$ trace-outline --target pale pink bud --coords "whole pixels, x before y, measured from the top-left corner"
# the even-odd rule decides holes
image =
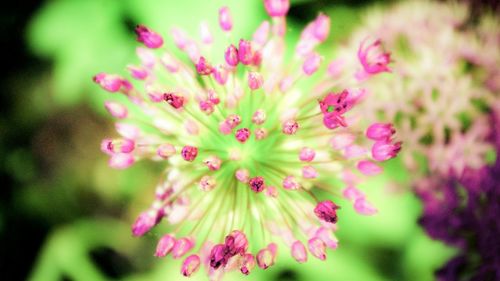
[[[158,103],[164,101],[164,94],[159,92],[149,92],[148,95],[150,99],[150,101],[155,102],[153,103]]]
[[[326,244],[320,239],[316,237],[311,238],[313,239],[308,240],[308,248],[312,255],[321,260],[325,260],[326,258]]]
[[[307,252],[305,247],[302,242],[301,242],[297,240],[292,244],[291,249],[292,255],[297,262],[302,263],[306,262],[307,260]]]
[[[308,147],[303,147],[300,152],[299,157],[300,160],[306,162],[311,162],[315,157],[315,151],[312,149]]]
[[[187,146],[184,146],[181,152],[181,155],[183,159],[189,162],[190,162],[194,161],[198,154],[198,150],[196,147],[185,145]]]
[[[182,275],[188,277],[190,276],[198,270],[200,266],[201,262],[201,260],[199,256],[197,255],[191,255],[185,259],[182,265],[181,270]]]
[[[385,141],[377,141],[372,147],[372,157],[377,161],[385,161],[390,159],[396,157],[401,148],[401,142],[392,143]]]
[[[300,188],[300,184],[295,180],[295,177],[290,175],[290,176],[285,177],[285,178],[282,183],[283,187],[284,188],[288,190],[297,190]]]
[[[266,129],[264,128],[257,128],[254,132],[256,140],[261,140],[267,137],[268,133]]]
[[[171,30],[171,34],[174,41],[174,43],[180,50],[184,50],[186,47],[189,41],[188,37],[184,30],[178,28],[174,28]]]
[[[347,199],[353,201],[357,200],[359,198],[364,198],[365,196],[360,190],[352,186],[349,186],[343,190],[343,197]]]
[[[127,108],[123,105],[119,103],[110,101],[106,101],[105,103],[105,107],[108,112],[114,117],[119,119],[123,119],[127,117],[128,116],[128,112]]]
[[[345,65],[345,61],[342,59],[337,59],[332,61],[331,61],[327,69],[328,74],[333,77],[336,78],[341,74],[343,69]]]
[[[132,154],[126,153],[115,153],[117,154],[113,154],[109,160],[108,164],[111,168],[118,169],[125,169],[129,167],[134,164],[135,160]]]
[[[254,42],[259,45],[262,46],[267,42],[270,30],[270,23],[267,21],[265,21],[261,23],[261,24],[258,28],[253,35],[253,42]]]
[[[367,129],[366,134],[366,136],[370,139],[377,141],[389,140],[395,132],[395,130],[392,124],[388,123],[374,123]]]
[[[175,238],[174,236],[170,234],[165,234],[167,235],[162,236],[158,242],[156,249],[155,256],[158,257],[164,257],[169,254],[172,250],[174,246],[175,242]]]
[[[232,129],[236,127],[240,124],[242,120],[240,115],[236,114],[230,114],[226,119],[226,121],[230,126]]]
[[[248,275],[252,270],[255,266],[255,260],[254,256],[250,253],[246,253],[243,257],[243,258],[240,270],[243,274]]]
[[[324,200],[326,201],[319,202],[314,209],[315,214],[319,219],[329,223],[336,223],[338,219],[337,216],[337,209],[340,209],[339,208],[336,204],[329,200]]]
[[[200,56],[198,61],[196,65],[196,69],[198,74],[203,75],[208,75],[212,74],[213,70],[213,68],[206,60],[203,56]]]
[[[198,135],[199,131],[199,129],[198,124],[194,121],[190,119],[185,121],[184,126],[189,135]]]
[[[340,150],[345,148],[349,146],[355,142],[356,137],[354,134],[346,133],[340,133],[336,135],[331,139],[330,143],[333,149]]]
[[[215,156],[209,156],[208,158],[204,160],[205,165],[211,170],[214,171],[219,170],[221,166],[222,161],[219,157]]]
[[[270,197],[275,197],[273,198],[277,197],[278,193],[277,188],[273,186],[266,186],[265,194]]]
[[[317,177],[318,175],[317,171],[311,166],[304,166],[302,169],[302,174],[304,178],[309,179],[313,179]]]
[[[255,111],[252,117],[252,121],[254,124],[261,125],[265,122],[266,118],[266,114],[264,110],[262,109],[258,109],[260,110]]]
[[[314,26],[313,32],[314,36],[318,41],[323,42],[328,37],[330,30],[330,18],[324,14],[320,13],[315,20],[314,23],[313,28]]]
[[[170,54],[167,53],[163,54],[163,55],[160,60],[162,64],[169,72],[174,73],[178,71],[180,67],[179,62],[174,59]]]
[[[307,57],[303,64],[302,69],[305,74],[309,76],[316,72],[320,65],[322,60],[320,56],[316,53],[313,52]]]
[[[104,152],[111,155],[114,153],[129,153],[133,151],[135,147],[135,143],[133,140],[127,139],[121,139],[117,140],[109,140],[105,149],[106,150],[101,150]],[[105,143],[101,143],[101,149],[104,148]]]
[[[357,198],[354,203],[354,209],[355,209],[357,213],[364,215],[374,215],[376,212],[377,214],[377,209],[372,205],[368,202],[366,200],[364,197],[359,197],[361,198]]]
[[[265,187],[265,183],[263,178],[259,176],[257,177],[251,178],[249,181],[249,185],[252,190],[257,193],[263,191]]]
[[[282,125],[282,131],[283,133],[288,135],[292,135],[296,133],[299,127],[299,124],[294,120],[286,120]]]
[[[158,147],[157,151],[157,155],[164,159],[166,159],[172,156],[176,153],[176,151],[175,147],[171,144],[167,144],[169,143],[165,144],[162,144]]]
[[[201,22],[203,23],[200,23],[200,35],[203,43],[206,44],[210,44],[213,42],[213,38],[208,26],[209,25],[205,22]]]
[[[256,257],[258,266],[262,269],[266,269],[274,264],[274,258],[272,252],[267,248],[263,249],[262,249],[258,252]]]
[[[227,32],[231,31],[233,23],[229,8],[226,6],[219,8],[219,24],[222,30]]]
[[[212,74],[217,83],[221,85],[225,85],[228,79],[228,71],[225,67],[221,65],[217,65],[213,70],[213,72]]]
[[[219,123],[219,130],[222,134],[227,135],[231,133],[232,129],[231,125],[226,121],[223,121]]]
[[[383,171],[382,167],[381,167],[370,161],[366,160],[362,160],[357,163],[357,169],[362,173],[368,176],[371,176],[379,174]]]
[[[252,65],[257,66],[257,67],[261,65],[262,61],[262,53],[259,51],[255,51],[253,55],[252,61]]]
[[[202,100],[199,104],[200,109],[206,114],[209,115],[213,113],[214,111],[214,104],[212,102],[208,101]]]
[[[243,183],[247,183],[249,178],[249,171],[246,169],[238,169],[235,173],[235,178],[236,176],[237,180]]]
[[[194,247],[194,241],[190,238],[185,237],[177,240],[175,242],[174,246],[172,250],[172,257],[175,259],[182,257]]]
[[[264,2],[265,8],[268,14],[272,17],[285,17],[288,12],[290,5],[290,4],[289,0],[264,0]]]
[[[333,236],[332,231],[333,230],[328,229],[325,227],[321,227],[316,231],[315,236],[316,237],[322,240],[328,248],[332,249],[336,249],[338,246],[338,240]]]
[[[238,255],[244,255],[248,249],[248,241],[246,235],[242,232],[238,230],[233,230],[225,239],[225,245],[228,249],[227,248],[228,252],[231,256]]]
[[[237,66],[239,62],[238,51],[236,47],[232,44],[226,49],[225,54],[225,60],[228,65],[232,67],[236,67]]]
[[[244,143],[248,140],[250,136],[250,132],[248,128],[241,128],[236,131],[235,136],[236,138],[239,142]]]
[[[349,159],[358,158],[366,155],[367,154],[367,150],[365,148],[358,145],[353,144],[346,147],[343,154],[345,158]]]
[[[251,90],[256,90],[261,88],[263,84],[263,78],[261,74],[257,72],[252,71],[248,73],[248,85]]]
[[[158,220],[157,216],[154,212],[150,211],[147,211],[140,214],[132,226],[132,234],[135,236],[142,236],[157,224]]]
[[[199,184],[201,190],[206,191],[210,191],[214,189],[216,185],[216,180],[212,177],[208,175],[206,175],[202,177]]]
[[[129,65],[128,64],[127,69],[133,78],[140,80],[142,80],[146,79],[148,75],[148,71],[144,68],[139,66]]]
[[[119,134],[123,137],[127,139],[131,139],[133,140],[138,138],[140,134],[140,130],[136,126],[128,124],[122,123],[117,123],[116,122],[115,127],[118,133]]]
[[[138,42],[142,42],[146,47],[151,48],[160,48],[163,44],[163,38],[158,34],[143,25],[137,25],[136,29],[135,27],[135,32],[137,36],[137,40]]]
[[[252,49],[251,42],[248,41],[243,39],[240,39],[239,43],[238,52],[239,61],[244,65],[248,65],[252,64],[253,60],[253,53]]]
[[[149,49],[143,47],[139,47],[136,49],[136,53],[140,60],[142,65],[143,65],[148,68],[152,68],[155,65],[156,61],[156,57],[153,51]]]
[[[123,84],[123,78],[117,75],[113,75],[104,73],[99,73],[93,77],[93,81],[98,84],[105,90],[109,92],[116,92],[120,90]]]

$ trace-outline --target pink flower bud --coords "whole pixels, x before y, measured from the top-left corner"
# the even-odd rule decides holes
[[[219,24],[222,30],[227,32],[231,31],[233,23],[229,8],[225,6],[219,9]]]
[[[175,242],[175,238],[174,236],[170,234],[165,234],[167,235],[162,236],[158,242],[156,249],[155,256],[158,257],[164,257],[169,254],[172,250],[174,246]]]
[[[176,151],[175,147],[171,144],[162,144],[158,147],[157,151],[157,155],[164,159],[166,159],[172,156],[176,153]]]
[[[377,213],[377,209],[372,205],[368,202],[367,202],[365,197],[360,197],[356,199],[354,203],[354,209],[355,209],[357,213],[364,215],[372,215],[376,213]]]
[[[265,138],[266,136],[267,138],[268,133],[266,129],[264,128],[257,128],[254,132],[256,140],[261,140]]]
[[[402,142],[391,143],[386,141],[377,141],[372,147],[372,157],[377,161],[385,161],[390,159],[396,157],[401,148],[401,146]]]
[[[254,256],[250,253],[244,254],[240,270],[243,274],[248,275],[252,270],[255,266],[255,260]]]
[[[199,184],[201,190],[206,191],[210,191],[214,189],[216,184],[216,181],[212,176],[206,175],[202,177]]]
[[[172,257],[175,259],[182,257],[194,247],[194,241],[190,238],[185,237],[177,240],[175,242],[174,246],[172,250]]]
[[[123,105],[119,103],[110,101],[106,101],[105,103],[105,107],[108,112],[114,117],[119,119],[123,119],[127,117],[128,116],[128,112],[127,108]]]
[[[262,109],[258,109],[260,110],[255,111],[252,117],[252,122],[257,125],[261,125],[265,122],[266,118],[266,114],[264,110]]]
[[[113,145],[112,140],[108,138],[101,140],[101,144],[100,147],[101,151],[109,155],[113,155],[115,153],[113,147],[114,149]]]
[[[179,62],[174,59],[170,54],[166,53],[161,57],[160,61],[162,64],[169,72],[174,73],[178,71],[180,67]]]
[[[136,126],[128,124],[122,123],[116,123],[115,126],[116,129],[119,134],[123,137],[127,139],[131,139],[133,140],[138,138],[140,134],[140,130]]]
[[[265,185],[263,177],[258,176],[251,179],[250,178],[249,184],[250,188],[256,193],[264,191]]]
[[[267,42],[270,30],[270,23],[267,21],[265,21],[261,23],[261,24],[257,29],[253,35],[253,42],[257,44],[258,45],[262,46]]]
[[[242,232],[238,230],[233,230],[225,239],[225,245],[227,248],[227,252],[232,256],[236,255],[240,255],[243,256],[246,252],[248,249],[248,241],[246,235]]]
[[[382,167],[381,167],[370,161],[366,160],[362,160],[357,163],[357,169],[362,173],[368,176],[371,176],[379,174],[383,171]]]
[[[364,71],[369,75],[376,74],[382,72],[390,72],[388,65],[391,62],[390,53],[384,51],[380,40],[377,40],[365,47],[366,39],[362,41],[358,50],[358,58],[363,67]]]
[[[112,155],[115,153],[129,153],[133,151],[135,147],[135,143],[133,140],[127,139],[120,139],[116,140],[108,140],[110,141],[106,144],[106,148],[102,151],[110,155]],[[103,148],[104,144],[103,142],[100,147]]]
[[[196,69],[198,74],[203,75],[208,75],[212,74],[213,70],[213,68],[206,60],[203,56],[200,56],[198,61],[196,65]]]
[[[336,78],[341,74],[344,67],[346,63],[343,59],[338,59],[331,61],[329,65],[328,66],[327,71],[330,76],[334,78]]]
[[[207,44],[211,44],[213,42],[213,38],[208,26],[209,25],[205,22],[201,22],[203,23],[200,23],[200,35],[203,43],[209,45]]]
[[[316,231],[315,236],[316,237],[322,240],[328,248],[332,249],[336,249],[338,246],[338,241],[334,236],[332,233],[332,230],[328,229],[325,227],[321,227]]]
[[[202,100],[199,104],[200,109],[206,114],[209,115],[213,113],[214,111],[214,104],[209,101]]]
[[[170,93],[165,93],[163,97],[164,100],[173,107],[173,108],[178,109],[184,106],[184,97]]]
[[[262,269],[266,269],[274,264],[274,258],[272,252],[267,248],[263,249],[262,249],[258,252],[256,257],[258,266]]]
[[[366,136],[370,139],[377,141],[389,140],[395,132],[395,130],[392,124],[388,123],[374,123],[367,129],[366,134]]]
[[[225,54],[225,60],[228,65],[232,67],[236,67],[237,66],[239,62],[238,51],[236,47],[232,44],[226,49]]]
[[[171,34],[174,41],[174,43],[180,50],[184,50],[188,44],[189,40],[190,41],[187,35],[184,30],[178,28],[174,28],[171,30]]]
[[[313,52],[307,57],[303,64],[302,69],[305,74],[309,76],[316,72],[320,65],[322,60],[320,56],[316,53]]]
[[[228,79],[228,70],[224,67],[225,66],[219,65],[213,69],[213,73],[212,74],[217,83],[221,85],[225,85]]]
[[[105,90],[109,92],[117,92],[122,88],[123,82],[123,78],[117,75],[112,75],[104,73],[99,73],[93,77],[93,81],[98,84]]]
[[[321,42],[325,41],[329,34],[330,30],[330,18],[324,14],[320,13],[315,20],[313,25],[314,29],[313,30],[313,34],[316,39]]]
[[[219,130],[222,134],[227,135],[231,133],[232,128],[230,124],[226,121],[223,121],[219,123]]]
[[[316,237],[311,238],[313,239],[308,240],[308,248],[312,255],[321,260],[325,260],[326,258],[326,244],[320,239]]]
[[[155,53],[151,50],[143,47],[139,47],[136,49],[136,53],[140,60],[142,65],[148,68],[153,68],[156,62],[156,58]]]
[[[191,255],[185,259],[182,265],[181,270],[182,275],[188,277],[190,276],[198,270],[200,266],[201,262],[201,260],[199,256],[197,255]]]
[[[239,41],[238,54],[239,60],[242,64],[247,65],[248,65],[252,64],[253,58],[253,52],[251,44],[249,41],[242,39]]]
[[[235,134],[236,139],[240,142],[243,143],[245,143],[248,139],[250,137],[250,133],[249,129],[245,128],[241,128],[243,129],[238,129]]]
[[[300,184],[296,181],[294,176],[286,176],[282,183],[283,187],[284,188],[288,190],[297,190],[300,188]]]
[[[248,85],[251,90],[256,90],[261,88],[263,84],[263,78],[261,74],[257,72],[252,71],[248,73]]]
[[[336,223],[338,218],[337,219],[337,215],[336,210],[340,208],[330,200],[324,200],[326,201],[319,202],[316,206],[314,210],[314,212],[319,219],[329,223]]]
[[[184,146],[181,152],[181,155],[183,159],[189,162],[190,162],[194,161],[198,154],[198,150],[196,147],[185,145],[187,146]]]
[[[212,249],[209,256],[210,267],[214,269],[218,269],[221,265],[222,266],[224,267],[227,263],[229,258],[227,254],[227,249],[226,245],[222,244],[216,244]]]
[[[324,123],[325,127],[332,130],[338,128],[339,126],[346,127],[347,127],[347,124],[344,117],[341,115],[335,112],[330,113],[324,114],[323,121],[323,125]]]
[[[264,83],[264,79],[263,79],[261,74],[257,72],[253,71],[252,71],[248,73],[248,87],[253,91],[260,89]]]
[[[130,73],[132,77],[138,80],[142,80],[146,79],[148,75],[148,71],[144,68],[139,66],[129,65],[128,64],[127,69]]]
[[[135,236],[142,236],[152,228],[158,223],[158,219],[156,214],[152,211],[147,211],[140,214],[134,223],[132,227],[132,234]]]
[[[270,197],[276,198],[278,196],[278,192],[276,187],[272,186],[266,186],[265,194]]]
[[[356,137],[354,134],[346,133],[339,133],[334,136],[330,141],[330,143],[333,149],[340,150],[345,148],[349,146],[355,142]]]
[[[184,122],[184,126],[189,135],[198,135],[199,131],[199,129],[198,125],[194,120],[190,119],[189,119]]]
[[[237,114],[230,114],[226,119],[226,121],[232,129],[233,129],[238,126],[241,122],[242,121],[241,116],[240,116]]]
[[[238,169],[235,173],[235,178],[236,176],[237,180],[243,183],[247,183],[249,178],[249,171],[246,169]]]
[[[135,32],[137,36],[137,41],[143,43],[146,47],[151,48],[160,48],[163,44],[163,38],[158,34],[143,25],[137,25]]]
[[[299,157],[300,160],[306,162],[311,162],[315,157],[315,151],[312,149],[308,147],[303,147],[300,152]]]
[[[318,175],[317,171],[311,166],[304,166],[302,169],[302,174],[304,178],[309,179],[313,179],[317,177]]]
[[[109,160],[108,164],[111,168],[118,169],[125,169],[129,167],[134,164],[135,160],[132,154],[126,153],[115,153],[117,154],[113,154]]]
[[[296,133],[299,127],[299,124],[294,120],[286,120],[282,125],[282,131],[283,133],[288,135],[292,135]]]
[[[262,61],[262,53],[259,51],[255,51],[253,55],[252,61],[252,65],[259,67],[261,65]]]
[[[290,5],[290,4],[289,0],[264,0],[264,2],[265,8],[270,17],[285,17],[288,12]]]
[[[210,169],[210,170],[215,171],[220,169],[221,165],[222,162],[220,158],[216,156],[211,156],[204,160],[205,165]]]
[[[291,249],[292,255],[297,262],[302,263],[306,262],[307,260],[307,252],[305,247],[302,242],[301,242],[297,240],[292,244]]]

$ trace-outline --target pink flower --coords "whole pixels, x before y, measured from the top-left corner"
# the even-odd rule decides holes
[[[366,134],[366,136],[370,139],[377,141],[381,141],[390,139],[395,132],[395,130],[392,124],[388,123],[374,123],[367,129]]]
[[[295,241],[292,245],[291,247],[292,255],[297,262],[302,263],[306,262],[307,260],[307,252],[305,247],[302,242],[298,241]]]
[[[232,44],[227,48],[227,49],[225,53],[225,60],[228,65],[232,67],[236,67],[238,65],[239,61],[238,51],[236,47]]]
[[[288,135],[292,135],[296,133],[299,127],[299,124],[294,120],[288,120],[283,123],[282,128],[283,133],[287,134]]]
[[[313,256],[321,260],[326,260],[326,244],[320,239],[316,237],[313,238],[309,240],[308,241],[308,246],[309,250]]]
[[[188,277],[190,276],[198,270],[200,266],[201,262],[200,257],[197,255],[191,255],[185,259],[182,265],[181,270],[182,275]]]
[[[251,179],[250,178],[249,184],[250,188],[255,192],[261,192],[264,190],[265,186],[264,179],[261,177],[255,177]]]
[[[222,30],[227,32],[231,31],[233,23],[229,8],[225,6],[219,9],[219,24]]]
[[[197,157],[198,153],[198,149],[195,147],[185,145],[187,146],[184,146],[181,152],[182,158],[187,161],[192,162]]]
[[[367,38],[359,46],[358,54],[358,58],[363,67],[364,71],[368,74],[373,75],[382,72],[390,72],[388,65],[391,62],[390,53],[384,51],[381,44],[381,40],[376,40],[370,44],[365,45]]]
[[[316,153],[315,152],[313,149],[307,147],[303,147],[300,152],[299,157],[300,160],[306,162],[311,162],[314,158]]]
[[[252,49],[251,42],[241,39],[239,42],[238,53],[238,57],[240,62],[244,65],[249,65],[252,63],[254,54]]]
[[[380,174],[383,170],[381,167],[370,161],[366,160],[363,160],[358,162],[357,167],[359,171],[366,175],[370,175],[369,176]]]
[[[165,93],[163,99],[174,108],[177,109],[183,107],[184,103],[184,99],[182,96],[176,95],[172,93]]]
[[[123,119],[127,117],[128,115],[128,111],[126,107],[119,103],[115,102],[107,101],[109,102],[105,102],[105,107],[108,112],[114,117],[119,119]]]
[[[318,218],[326,222],[331,223],[336,223],[337,221],[337,215],[336,210],[340,208],[330,200],[326,200],[326,201],[319,202],[316,206],[314,210],[314,212]]]
[[[170,234],[165,234],[167,235],[162,236],[160,240],[158,242],[155,254],[156,257],[164,257],[169,254],[172,250],[174,246],[176,241],[174,236]]]
[[[242,128],[237,130],[235,136],[238,141],[242,143],[245,143],[248,139],[250,137],[250,133],[249,129],[245,128]]]
[[[263,78],[261,74],[257,72],[253,72],[253,71],[248,73],[248,85],[251,90],[257,90],[261,88],[263,84]]]
[[[203,56],[201,56],[198,61],[196,65],[196,68],[197,72],[201,75],[208,75],[212,74],[213,70],[213,68],[206,60]]]
[[[285,16],[288,12],[290,5],[289,0],[264,0],[264,2],[265,8],[268,14],[272,17],[281,17]]]
[[[146,47],[155,49],[156,48],[160,48],[163,44],[163,38],[159,35],[153,31],[143,25],[137,25],[135,32],[137,36],[137,41],[142,42]]]
[[[304,73],[309,76],[316,72],[320,65],[322,60],[320,56],[316,53],[313,52],[307,57],[303,64],[302,68]]]
[[[401,150],[401,146],[402,142],[397,142],[393,143],[388,141],[377,141],[372,147],[372,157],[377,161],[385,161],[393,158],[397,156],[398,152]]]

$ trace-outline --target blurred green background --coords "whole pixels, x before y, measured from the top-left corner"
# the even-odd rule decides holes
[[[130,224],[141,209],[148,205],[158,174],[158,168],[150,163],[140,163],[125,171],[116,171],[108,168],[106,158],[99,150],[100,139],[111,134],[112,123],[104,114],[102,103],[106,96],[90,79],[97,71],[116,72],[133,60],[136,43],[132,30],[136,23],[143,23],[165,33],[174,25],[196,33],[200,19],[206,20],[215,27],[218,7],[226,4],[232,9],[237,33],[247,38],[266,15],[259,0],[182,0],[52,0],[48,1],[27,1],[15,7],[1,8],[3,63],[0,127],[0,149],[2,185],[0,202],[1,280],[184,280],[179,273],[180,261],[169,259],[155,260],[152,255],[156,240],[162,234],[155,231],[141,239],[130,236]],[[419,280],[433,280],[433,273],[455,252],[443,244],[429,239],[416,223],[422,206],[411,192],[394,192],[390,182],[395,179],[403,186],[408,186],[410,178],[396,159],[388,163],[385,174],[374,179],[365,190],[381,212],[372,218],[356,215],[350,208],[345,210],[337,232],[341,247],[334,252],[329,252],[326,263],[311,259],[305,264],[298,264],[286,253],[279,255],[280,262],[266,271],[256,270],[248,277],[230,274],[226,280]],[[293,0],[289,23],[293,37],[297,37],[302,27],[322,10],[332,18],[331,37],[322,50],[330,51],[347,38],[369,7],[391,5],[394,1],[320,1]],[[193,279],[205,280],[204,274],[197,274]]]

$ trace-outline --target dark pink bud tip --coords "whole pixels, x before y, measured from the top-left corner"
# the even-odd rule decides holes
[[[255,177],[249,180],[249,185],[251,189],[255,192],[261,192],[263,191],[265,187],[265,183],[263,177],[257,176],[259,177]]]
[[[172,93],[165,93],[163,99],[169,104],[176,109],[183,107],[184,103],[184,97],[176,95]]]
[[[158,34],[143,25],[137,25],[135,32],[137,36],[137,41],[142,42],[146,47],[151,48],[160,48],[163,44],[163,38]]]
[[[330,200],[326,200],[326,201],[319,202],[316,206],[314,210],[314,212],[318,218],[326,222],[331,223],[336,223],[337,221],[337,217],[336,210],[340,208]]]
[[[190,162],[194,161],[198,154],[198,150],[196,147],[190,146],[184,146],[181,152],[181,155],[183,159]]]
[[[211,75],[214,69],[213,68],[206,60],[202,55],[199,59],[197,64],[196,65],[196,69],[199,75]]]

